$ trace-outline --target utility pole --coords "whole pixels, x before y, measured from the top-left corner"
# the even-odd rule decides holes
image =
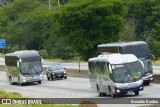
[[[49,1],[49,10],[51,10],[51,4],[50,0]]]
[[[60,1],[58,0],[58,6],[60,6]]]

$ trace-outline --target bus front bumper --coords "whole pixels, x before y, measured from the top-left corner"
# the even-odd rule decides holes
[[[124,89],[120,88],[115,88],[115,94],[127,94],[129,92],[142,91],[143,89],[143,84],[137,87],[132,87]]]
[[[21,82],[23,83],[34,82],[43,81],[43,77],[39,76],[35,76],[37,77],[23,77]]]
[[[154,80],[153,75],[154,74],[149,74],[151,75],[148,75],[144,77],[143,78],[144,83],[148,82],[152,82]]]

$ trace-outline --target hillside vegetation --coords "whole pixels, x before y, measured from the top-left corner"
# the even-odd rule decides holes
[[[59,4],[56,0],[37,0],[2,0],[0,4],[0,38],[6,39],[7,48],[5,49],[5,53],[12,52],[16,50],[31,49],[39,51],[43,58],[60,58],[64,60],[82,58],[80,59],[86,60],[91,57],[97,55],[97,45],[103,43],[121,41],[143,40],[148,43],[152,54],[159,58],[160,50],[160,1],[158,0],[93,0],[60,0]]]

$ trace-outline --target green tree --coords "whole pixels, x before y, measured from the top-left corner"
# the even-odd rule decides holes
[[[39,48],[43,43],[41,43],[41,32],[42,28],[48,27],[43,25],[47,24],[46,23],[45,21],[46,11],[50,11],[47,8],[43,7],[43,5],[37,0],[31,1],[33,0],[26,0],[20,1],[22,0],[17,0],[12,4],[3,8],[2,10],[5,10],[1,13],[3,13],[5,17],[8,17],[5,19],[8,19],[8,23],[6,25],[6,31],[3,32],[8,35],[7,40],[7,44],[11,44],[13,45],[17,44],[20,47],[24,47],[27,49],[33,49],[38,50]],[[4,27],[3,30],[5,30]],[[27,5],[29,6],[24,6]],[[1,21],[1,17],[0,19]],[[5,22],[4,20],[3,22]],[[32,5],[29,5],[30,4]],[[10,13],[12,14],[9,14]]]
[[[135,20],[133,19],[127,19],[125,24],[124,29],[121,33],[120,31],[120,41],[133,41],[137,40],[136,33],[135,29],[136,30]]]
[[[56,30],[55,28],[56,35],[64,38],[68,46],[70,47],[81,55],[84,59],[88,59],[90,57],[94,56],[96,51],[97,47],[98,44],[107,42],[116,41],[118,40],[118,33],[122,30],[124,22],[123,18],[126,12],[126,9],[121,0],[98,0],[100,1],[94,0],[76,0],[72,2],[62,6],[61,7],[60,9],[55,10],[55,15],[56,23],[55,21]]]

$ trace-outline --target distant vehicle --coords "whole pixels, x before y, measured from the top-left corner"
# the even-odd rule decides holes
[[[42,67],[41,58],[38,52],[34,50],[26,50],[22,51],[18,51],[11,53],[5,54],[5,62],[7,74],[7,76],[11,85],[13,85],[16,81],[20,86],[24,84],[22,83],[34,82],[38,82],[38,84],[41,84],[42,79],[43,81],[42,71]]]
[[[89,78],[91,86],[91,88],[95,91],[99,93],[97,94],[101,97],[105,95],[110,95],[113,97],[114,97],[119,94],[126,94],[131,91],[135,93],[135,95],[139,95],[139,91],[143,90],[143,85],[142,72],[143,68],[142,63],[135,55],[131,54],[112,54],[108,55],[99,55],[99,56],[94,58],[90,58],[88,61],[89,71]]]
[[[154,58],[154,57],[151,53],[150,55],[150,51],[146,42],[142,41],[135,41],[133,42],[117,42],[102,44],[98,45],[98,48],[99,54],[108,54],[113,53],[130,54],[134,54],[137,58],[143,62],[144,66],[144,70],[142,72],[143,79],[145,84],[148,85],[149,85],[152,80],[153,82],[153,73],[152,62],[151,62]]]
[[[64,79],[62,78],[67,79],[67,74],[65,68],[64,69],[61,65],[57,64],[54,64],[56,65],[50,65],[47,69],[47,73],[46,73],[48,81],[49,80],[54,80],[58,78]]]

